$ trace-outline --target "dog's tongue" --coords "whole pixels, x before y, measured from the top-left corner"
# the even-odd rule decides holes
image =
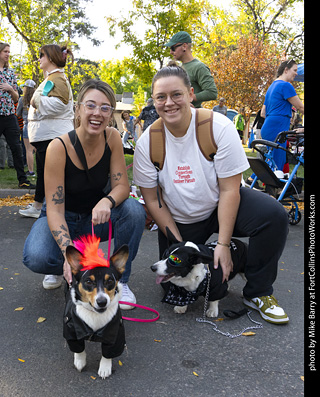
[[[157,276],[156,279],[156,284],[160,284],[163,280],[165,277],[166,276]]]

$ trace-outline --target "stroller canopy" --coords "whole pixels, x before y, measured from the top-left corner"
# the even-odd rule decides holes
[[[304,82],[304,62],[303,64],[299,64],[298,67],[298,71],[297,69],[298,74],[295,78],[294,81],[303,82]]]

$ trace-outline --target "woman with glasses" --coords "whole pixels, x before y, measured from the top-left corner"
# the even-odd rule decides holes
[[[273,141],[280,132],[290,130],[290,122],[292,115],[292,108],[293,106],[303,114],[304,114],[304,105],[298,97],[292,84],[297,74],[297,63],[293,60],[289,60],[281,63],[277,72],[276,78],[267,91],[264,104],[260,115],[266,118],[261,130],[261,137],[266,140]],[[286,161],[286,152],[280,149],[275,149],[273,152],[273,157],[278,169],[282,171]],[[281,146],[286,147],[287,141],[281,144]]]
[[[129,245],[129,257],[121,281],[123,285],[123,301],[136,303],[135,297],[127,285],[131,270],[131,263],[136,255],[145,224],[145,211],[142,205],[135,200],[128,198],[130,192],[121,138],[117,130],[108,126],[113,114],[116,104],[114,92],[108,84],[99,80],[88,80],[80,90],[76,106],[76,116],[78,128],[53,140],[48,147],[46,160],[45,177],[46,205],[43,206],[40,218],[36,221],[26,241],[24,251],[24,264],[35,272],[59,276],[63,274],[67,282],[71,283],[72,279],[70,267],[65,257],[66,248],[75,238],[92,233],[92,227],[94,227],[94,233],[104,241],[108,240],[109,236],[108,222],[111,218],[115,251],[123,244]],[[122,309],[132,309],[130,305],[122,305]]]
[[[73,127],[74,114],[73,109],[73,98],[72,91],[64,70],[68,55],[73,60],[73,55],[71,51],[65,47],[61,47],[55,44],[44,45],[40,50],[39,61],[40,70],[42,69],[44,76],[44,80],[35,91],[31,99],[28,115],[28,135],[30,144],[36,148],[37,177],[34,203],[25,209],[18,210],[21,216],[37,218],[40,216],[40,212],[45,194],[44,185],[44,170],[46,151],[49,144],[54,138],[70,131]],[[55,278],[50,276],[45,278],[44,283],[45,288],[50,288],[60,283]]]
[[[218,233],[218,240],[214,255],[214,269],[221,265],[223,276],[221,282],[227,281],[233,266],[230,250],[231,236],[250,237],[245,272],[247,282],[243,290],[245,304],[259,311],[265,320],[278,324],[288,323],[289,318],[273,296],[273,284],[276,278],[278,261],[284,248],[288,230],[288,218],[283,206],[272,198],[257,191],[240,187],[242,172],[249,168],[248,162],[236,129],[229,119],[219,113],[214,112],[212,124],[213,138],[218,148],[213,161],[207,160],[202,153],[197,140],[196,131],[196,110],[190,106],[193,96],[193,89],[185,69],[173,64],[163,68],[153,77],[152,94],[157,112],[163,121],[165,141],[165,158],[162,170],[156,169],[150,158],[150,126],[137,142],[134,158],[134,180],[139,186],[148,210],[159,228],[159,253],[160,259],[167,247],[166,226],[170,229],[178,240],[204,244],[213,233]]]

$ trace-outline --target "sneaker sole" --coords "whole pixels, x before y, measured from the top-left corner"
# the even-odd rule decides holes
[[[24,217],[38,218],[40,217],[40,213],[38,214],[24,214],[19,211],[19,214]]]
[[[260,316],[266,321],[275,324],[286,324],[289,322],[289,318],[288,317],[279,319],[273,318],[271,318],[264,314],[254,303],[249,301],[244,298],[243,301],[243,302],[246,306],[251,308],[259,312]]]
[[[44,289],[48,290],[55,289],[59,288],[62,284],[62,280],[61,283],[53,284],[48,284],[44,282],[42,284]]]
[[[135,309],[135,307],[130,305],[123,304],[119,304],[121,310],[131,310]],[[135,301],[133,302],[128,302],[131,303],[135,304],[137,302]]]

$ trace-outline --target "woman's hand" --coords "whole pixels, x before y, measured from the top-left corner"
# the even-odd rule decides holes
[[[68,284],[71,285],[72,281],[72,275],[71,268],[67,260],[65,260],[63,267],[63,275]]]
[[[222,271],[223,272],[222,283],[226,280],[227,281],[228,281],[230,273],[232,272],[233,268],[233,263],[231,257],[231,253],[230,248],[229,248],[225,246],[217,245],[214,251],[214,269],[217,269],[219,264],[221,265]]]
[[[105,223],[109,221],[111,213],[111,208],[112,204],[110,200],[106,198],[102,198],[96,205],[93,209],[92,212],[92,221],[93,225],[95,225]]]

